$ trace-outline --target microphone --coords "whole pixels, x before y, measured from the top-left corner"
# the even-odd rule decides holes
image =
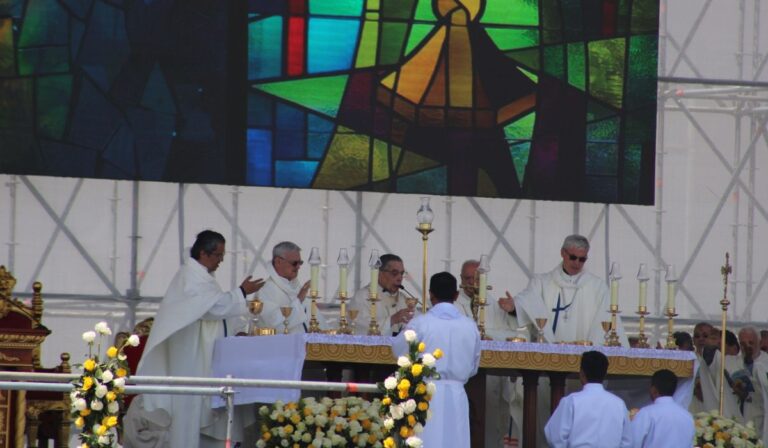
[[[404,292],[411,298],[417,301],[417,305],[421,305],[421,301],[418,299],[411,293],[401,284],[402,285],[398,285],[398,288],[402,290]]]

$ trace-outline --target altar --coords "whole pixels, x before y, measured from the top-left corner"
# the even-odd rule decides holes
[[[554,409],[564,394],[566,377],[578,373],[581,353],[590,350],[602,351],[609,359],[609,378],[649,377],[659,369],[669,369],[681,379],[675,399],[679,401],[689,401],[692,394],[696,359],[693,352],[670,350],[580,346],[576,345],[527,343],[499,341],[481,341],[482,352],[479,372],[467,385],[484,400],[485,375],[515,375],[523,377],[524,395],[524,448],[536,448],[536,415],[538,378],[543,375],[549,375],[551,388],[551,402]],[[394,338],[382,336],[331,335],[309,333],[303,334],[251,337],[230,337],[217,340],[214,357],[214,375],[264,379],[298,379],[302,362],[317,362],[337,370],[341,367],[392,365],[392,371],[396,370],[395,359],[391,347]],[[275,367],[277,358],[293,360],[293,373],[281,366],[276,378],[268,372]],[[285,390],[283,395],[267,392],[270,399],[290,400],[298,398],[297,392]],[[242,359],[256,360],[263,368],[251,364],[249,368],[238,367]],[[473,434],[472,446],[483,446],[483,434]],[[259,401],[258,395],[245,394],[238,402]],[[243,398],[250,395],[253,399]]]

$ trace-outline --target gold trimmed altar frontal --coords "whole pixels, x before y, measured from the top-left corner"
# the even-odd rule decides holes
[[[578,373],[581,354],[571,354],[547,353],[525,351],[508,351],[484,350],[481,355],[480,367],[491,369],[532,370],[554,372]],[[370,364],[395,364],[395,358],[390,346],[345,344],[306,343],[306,361],[323,361]],[[609,375],[649,376],[661,369],[669,369],[679,377],[689,377],[693,376],[694,360],[679,360],[648,357],[642,358],[623,356],[609,356]]]

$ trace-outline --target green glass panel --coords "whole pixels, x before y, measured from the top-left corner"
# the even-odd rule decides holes
[[[384,22],[382,25],[381,40],[381,44],[378,63],[384,65],[397,64],[400,60],[402,55],[406,37],[408,30],[408,24],[397,22]]]
[[[558,79],[565,79],[564,46],[560,45],[555,46],[549,46],[544,48],[543,57],[543,71]]]
[[[642,146],[638,144],[630,144],[625,147],[624,151],[623,178],[622,201],[638,202],[639,198],[639,193],[638,189],[640,181],[641,174],[642,150]]]
[[[541,20],[542,32],[542,43],[547,44],[558,43],[562,41],[562,28],[560,6],[559,2],[556,0],[541,0],[542,14]]]
[[[520,72],[521,72],[535,83],[538,83],[538,75],[525,69],[521,67],[517,67]]]
[[[368,183],[370,137],[354,133],[350,128],[339,127],[332,140],[326,156],[322,162],[316,178],[313,183],[312,188],[345,189],[358,187]]]
[[[0,79],[0,129],[13,133],[27,133],[31,134],[33,129],[33,81],[30,77],[25,79]],[[2,150],[4,145],[0,145],[0,150]]]
[[[387,142],[376,139],[374,142],[373,155],[372,178],[374,182],[388,179],[390,174],[389,151]]]
[[[398,175],[404,175],[436,166],[440,163],[433,160],[409,151],[403,153],[402,160],[397,170]]]
[[[253,86],[262,91],[331,117],[335,117],[338,112],[343,96],[348,77],[347,75],[332,76],[259,84]]]
[[[617,173],[618,149],[618,145],[611,143],[590,143],[588,142],[586,146],[587,155],[586,156],[586,174],[593,175],[606,175],[615,176]]]
[[[447,170],[444,166],[415,174],[398,178],[397,183],[397,191],[403,193],[416,193],[443,194],[447,194]]]
[[[540,50],[537,48],[533,49],[525,50],[520,50],[505,52],[505,55],[525,66],[530,68],[534,70],[540,70]]]
[[[9,77],[15,75],[15,62],[13,42],[12,19],[10,18],[0,18],[0,76],[7,76]]]
[[[413,24],[410,29],[410,32],[405,52],[406,55],[410,54],[413,49],[421,43],[424,39],[435,27],[433,24]]]
[[[381,3],[381,15],[383,19],[391,19],[410,20],[414,11],[415,4],[415,0],[386,0]]]
[[[524,142],[510,146],[510,153],[513,160],[515,169],[519,183],[522,185],[524,180],[525,173],[530,153],[531,142]]]
[[[310,14],[315,15],[348,16],[361,16],[363,9],[363,0],[309,0],[309,8]]]
[[[366,5],[365,7],[367,11],[378,11],[380,8],[380,0],[368,0],[366,1]]]
[[[504,129],[505,137],[507,141],[514,144],[516,142],[520,140],[528,140],[532,139],[536,113],[532,112],[505,126]]]
[[[630,17],[630,8],[631,0],[619,0],[618,12],[617,27],[617,32],[619,35],[623,35],[627,33],[629,29]]]
[[[57,1],[45,0],[29,0],[26,7],[24,21],[19,38],[19,47],[24,48],[33,46],[50,45],[63,45],[68,43],[68,29],[67,25],[68,17],[66,10]]]
[[[587,129],[587,140],[591,142],[612,142],[616,143],[618,140],[620,122],[618,116],[610,119],[602,120],[588,124]]]
[[[355,64],[356,68],[370,67],[375,66],[378,37],[378,22],[366,20],[364,21],[360,44],[358,48],[357,58]]]
[[[538,30],[532,28],[528,29],[510,28],[485,27],[486,32],[500,50],[511,50],[530,47],[538,45]]]
[[[481,18],[481,23],[486,24],[514,25],[531,26],[537,26],[539,23],[538,1],[534,0],[515,0],[511,6],[509,0],[488,0],[485,5],[485,9]]]
[[[631,30],[632,34],[649,33],[656,33],[658,30],[659,14],[659,0],[633,0],[632,7]]]
[[[19,74],[24,75],[62,73],[69,71],[69,50],[68,46],[62,46],[58,47],[47,47],[18,49],[18,56]]]
[[[283,30],[282,16],[272,16],[256,22],[249,24],[248,61],[248,79],[252,80],[256,79],[275,78],[281,75],[282,71],[282,40],[276,36],[282,36]]]
[[[632,109],[656,103],[657,95],[657,77],[658,39],[656,34],[630,37],[629,54],[629,63],[625,104],[626,108]]]
[[[414,20],[421,21],[436,22],[436,17],[433,10],[432,5],[432,0],[417,0],[416,9],[414,15]]]
[[[605,105],[593,100],[589,100],[587,106],[587,121],[590,122],[604,119],[604,118],[616,115],[617,111],[612,109]]]
[[[623,101],[625,39],[621,38],[589,42],[588,46],[589,82],[589,92],[595,97],[617,108],[621,108]]]
[[[581,43],[572,43],[567,45],[568,57],[568,80],[569,84],[582,90],[584,90],[586,86],[585,79],[585,64],[584,45]]]
[[[72,87],[72,80],[71,75],[60,75],[58,76],[48,76],[38,78],[37,84],[38,88],[36,101],[37,101],[38,120],[37,120],[38,132],[44,136],[54,139],[62,139],[66,126]]]

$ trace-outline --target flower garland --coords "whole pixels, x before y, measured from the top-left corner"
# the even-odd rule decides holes
[[[127,357],[122,350],[129,345],[135,347],[141,342],[137,335],[131,335],[119,348],[112,345],[106,350],[106,361],[101,362],[98,355],[101,350],[101,340],[112,333],[106,322],[100,322],[95,325],[94,331],[83,332],[82,338],[88,345],[88,356],[82,364],[77,364],[83,371],[81,376],[73,382],[75,389],[70,393],[71,405],[71,415],[77,428],[81,430],[79,437],[81,443],[80,448],[109,448],[117,445],[117,437],[118,415],[123,404],[125,380],[129,373]],[[98,343],[94,354],[94,346],[98,336]]]
[[[417,436],[422,432],[427,420],[432,416],[428,405],[435,392],[436,387],[434,383],[428,380],[432,378],[438,379],[439,375],[435,367],[436,360],[443,356],[443,352],[438,348],[432,353],[425,353],[426,347],[424,342],[418,341],[416,332],[412,330],[405,330],[404,336],[409,345],[409,350],[407,356],[400,356],[397,361],[399,368],[394,374],[378,385],[384,394],[381,411],[385,416],[383,423],[390,435],[383,442],[384,448],[392,448],[409,447],[418,448],[422,446],[422,440]]]
[[[745,425],[740,424],[729,418],[721,417],[718,411],[714,410],[713,411],[697,413],[695,416],[695,446],[703,448],[760,448],[764,446],[755,429],[753,422],[749,422]]]
[[[339,399],[324,398],[318,401],[310,397],[302,399],[297,403],[293,402],[285,404],[280,401],[268,406],[263,406],[258,410],[261,417],[261,436],[256,444],[257,448],[289,447],[294,448],[323,448],[340,447],[381,448],[384,435],[379,410],[381,405],[378,399],[371,402],[353,396]]]

